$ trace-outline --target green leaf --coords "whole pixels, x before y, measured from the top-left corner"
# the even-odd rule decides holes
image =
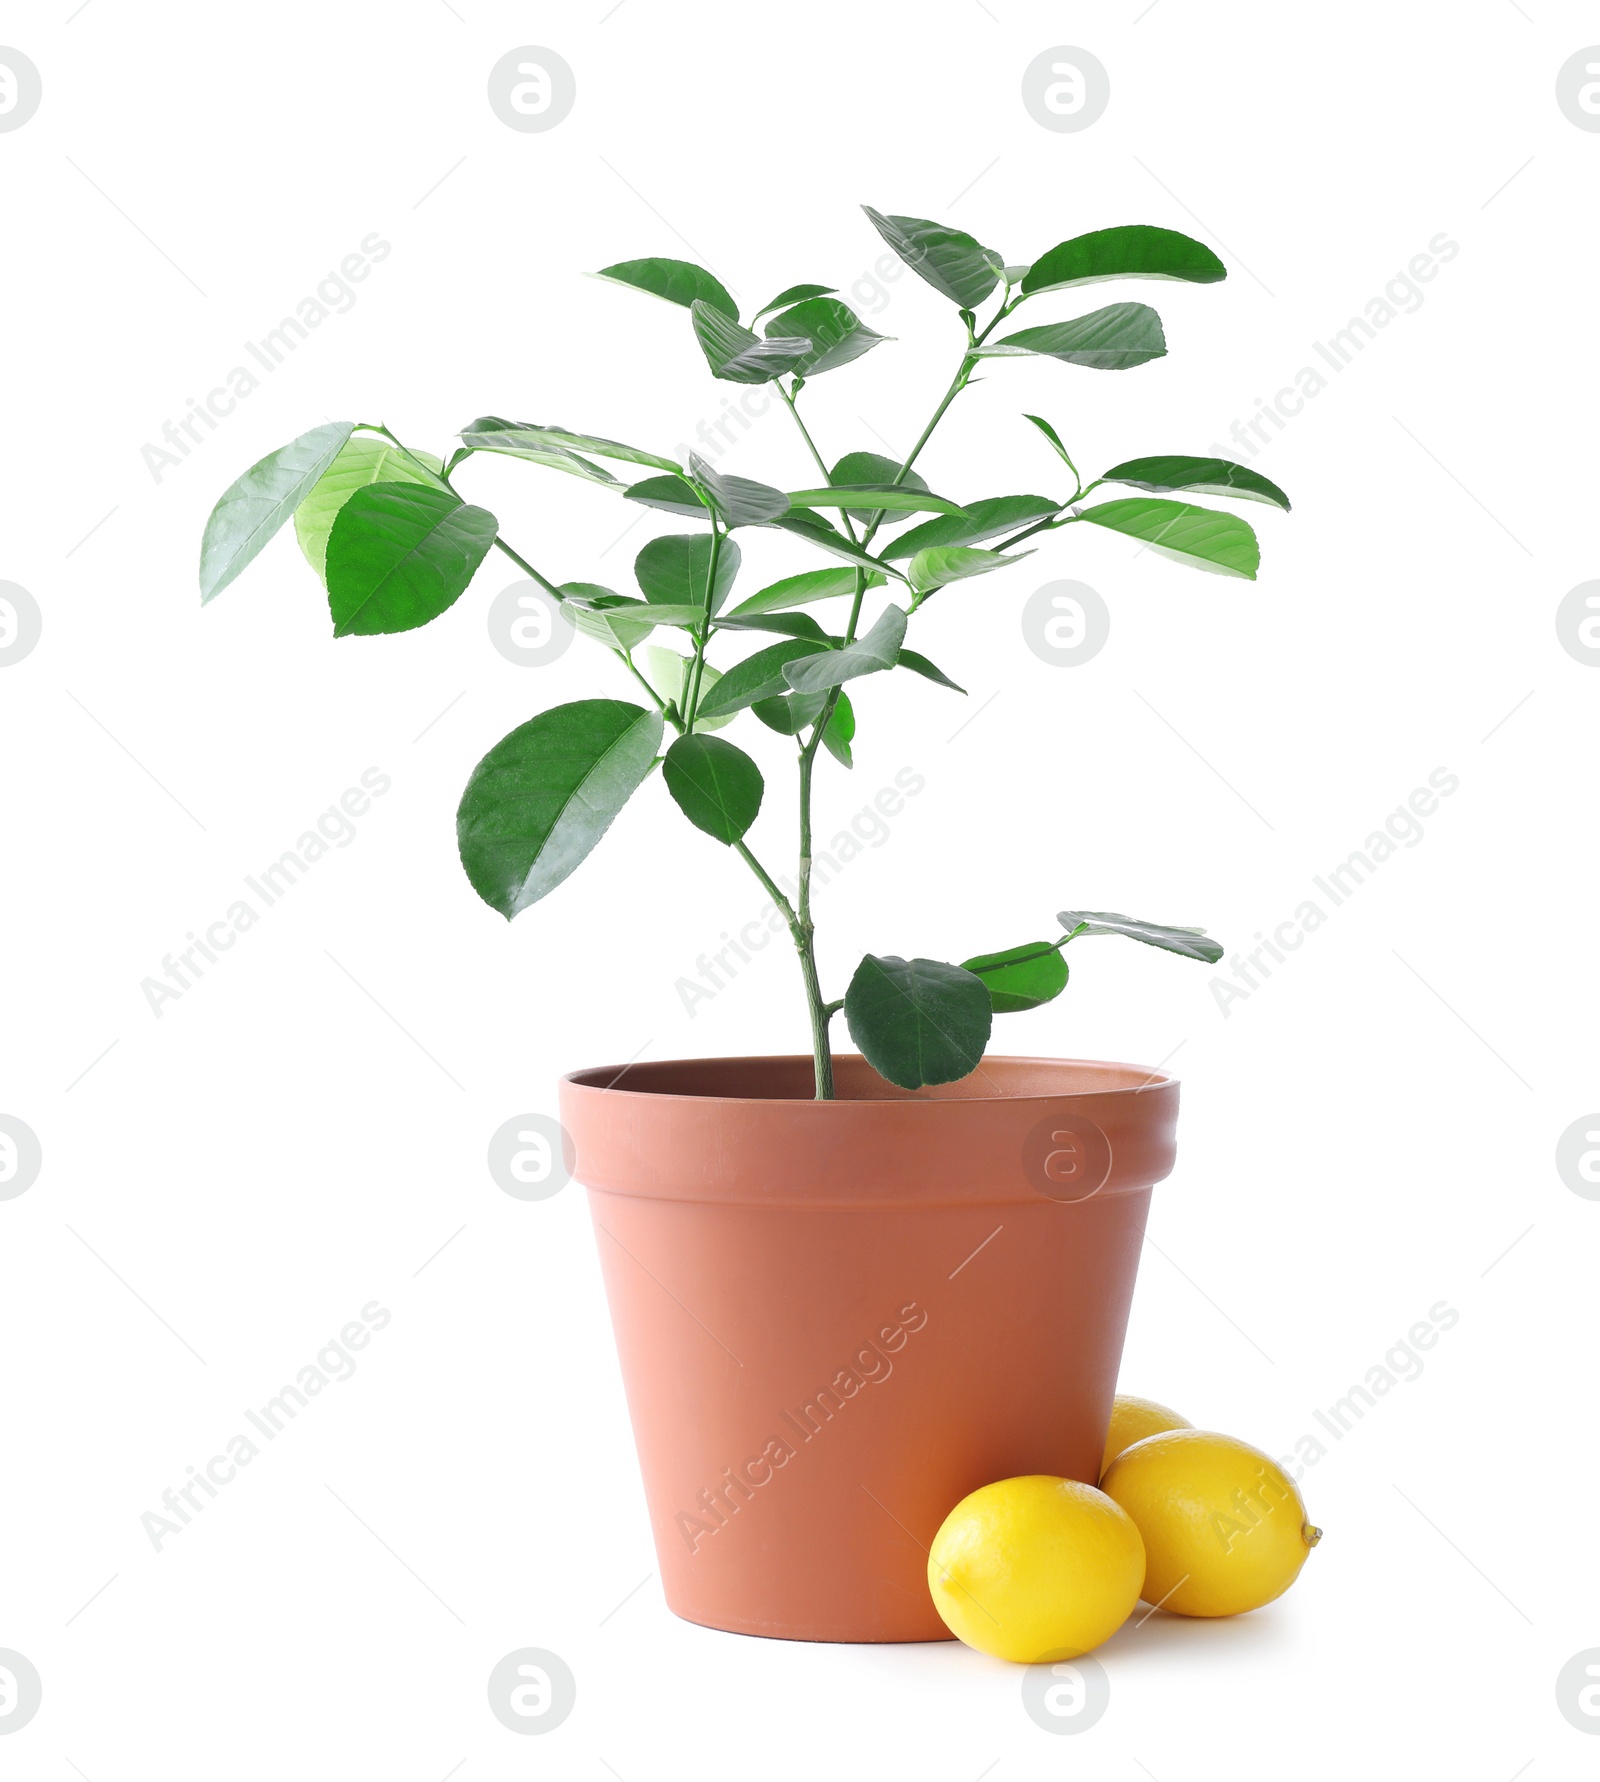
[[[1204,929],[1156,924],[1110,912],[1072,911],[1058,912],[1057,920],[1070,934],[1077,929],[1090,936],[1116,935],[1134,939],[1149,945],[1206,963],[1215,963],[1222,958],[1224,949],[1220,943],[1206,936]]]
[[[902,647],[899,652],[896,666],[907,668],[929,680],[964,695],[968,691],[947,676],[930,660],[919,653]]]
[[[905,635],[907,616],[903,609],[890,603],[864,636],[839,648],[789,659],[783,667],[783,678],[790,688],[799,693],[816,693],[869,673],[886,670],[894,666]]]
[[[1097,479],[1103,483],[1122,483],[1152,491],[1186,491],[1215,496],[1232,496],[1264,502],[1288,511],[1291,505],[1285,493],[1267,478],[1230,460],[1167,454],[1127,461],[1105,472]]]
[[[714,275],[694,263],[668,258],[647,258],[619,263],[603,269],[594,276],[625,284],[684,307],[700,301],[737,322],[738,310],[736,302]]]
[[[848,569],[826,569],[787,577],[751,596],[722,618],[723,623],[855,593],[856,571]],[[868,571],[865,586],[869,588],[883,585],[884,576]]]
[[[543,430],[525,428],[499,417],[485,415],[472,423],[458,435],[468,448],[512,457],[558,470],[605,486],[620,486],[619,480],[603,467],[592,463],[565,448],[537,443],[527,436]]]
[[[699,710],[700,717],[731,715],[759,700],[765,700],[789,692],[791,688],[784,674],[784,665],[801,658],[813,659],[816,654],[814,642],[804,639],[792,639],[768,646],[728,669],[709,692],[703,690]]]
[[[1076,469],[1056,429],[1048,422],[1037,415],[1025,414],[1024,418],[1031,422],[1045,437],[1057,455],[1074,473],[1075,479],[1077,475]]]
[[[761,317],[791,304],[798,304],[808,300],[834,294],[837,288],[822,286],[818,284],[797,284],[786,289],[755,313],[753,321],[759,321]]]
[[[708,609],[707,590],[714,544],[710,535],[669,535],[649,541],[638,554],[634,567],[637,581],[649,603]],[[732,538],[723,538],[716,553],[716,581],[708,604],[712,615],[719,611],[733,585],[741,563],[740,547]]]
[[[1226,267],[1206,245],[1178,232],[1144,224],[1106,228],[1064,241],[1035,261],[1020,284],[1023,292],[1030,296],[1084,284],[1125,277],[1135,277],[1210,283],[1226,279]]]
[[[684,710],[692,659],[660,645],[647,645],[642,652],[642,672],[646,681],[663,702],[672,706],[681,714]],[[721,680],[720,672],[707,663],[702,663],[700,686],[702,709],[697,715],[693,733],[723,729],[733,721],[732,716],[706,718],[703,709],[704,698]]]
[[[810,727],[820,715],[828,696],[826,692],[817,694],[789,694],[775,695],[754,701],[749,708],[762,723],[780,734],[793,736]]]
[[[696,631],[704,624],[707,616],[704,607],[692,605],[646,602],[637,607],[629,616],[653,625],[674,626]]]
[[[575,433],[558,426],[498,422],[496,417],[485,417],[459,436],[474,449],[497,451],[511,455],[560,453],[568,455],[583,452],[667,471],[682,470],[676,461],[598,436]],[[496,443],[482,443],[487,436],[492,436]],[[491,428],[484,422],[497,422]]]
[[[729,846],[742,837],[754,821],[762,802],[764,783],[756,763],[735,745],[715,736],[691,735],[678,738],[670,747],[663,762],[663,773],[670,794],[693,825]]]
[[[793,368],[801,375],[808,378],[852,362],[886,338],[867,327],[845,303],[829,296],[816,296],[784,311],[766,324],[764,332],[770,337],[805,338],[811,343],[811,352]]]
[[[853,708],[845,692],[840,688],[833,711],[823,731],[822,740],[825,747],[846,769],[853,769],[853,755],[851,745],[855,736],[856,726]],[[793,695],[797,699],[805,696]]]
[[[1022,330],[999,341],[969,349],[973,357],[1040,355],[1096,369],[1117,370],[1135,367],[1165,355],[1167,349],[1159,315],[1149,306],[1137,303],[1114,304],[1069,321]]]
[[[992,1026],[991,996],[983,978],[958,966],[932,960],[868,955],[860,963],[847,990],[843,1008],[852,1038],[875,1070],[888,1081],[906,1089],[959,1080],[971,1074],[981,1060]]]
[[[338,456],[354,431],[353,423],[335,422],[316,427],[256,463],[230,486],[211,511],[203,536],[199,575],[202,604],[207,603],[231,583],[264,547],[311,491]]]
[[[1239,517],[1172,501],[1131,497],[1082,510],[1078,519],[1143,540],[1148,547],[1181,563],[1216,573],[1254,580],[1259,566],[1259,543],[1251,526]]]
[[[999,952],[979,955],[962,962],[962,968],[983,978],[995,1013],[1022,1012],[1052,1001],[1067,985],[1069,972],[1058,945],[1042,942],[1026,944]]]
[[[758,631],[809,639],[821,643],[829,642],[828,635],[810,614],[795,612],[777,612],[773,613],[757,613],[746,616],[730,614],[720,616],[717,621],[717,630]]]
[[[873,505],[864,512],[934,512],[942,514],[958,514],[962,511],[957,504],[922,490],[904,486],[854,484],[791,492],[788,498],[792,507],[799,509],[830,507],[844,508],[869,496]]]
[[[419,484],[375,483],[355,491],[343,505],[328,537],[325,577],[336,637],[400,632],[423,626],[449,608],[467,587],[497,534],[497,519],[485,509],[465,504],[449,491]]]
[[[695,333],[715,378],[746,384],[761,384],[796,368],[812,349],[809,338],[759,337],[707,303],[696,301],[691,308]]]
[[[737,476],[721,474],[697,454],[690,453],[690,470],[726,527],[765,523],[789,512],[790,502],[784,493],[766,484]]]
[[[581,633],[610,648],[631,651],[649,635],[656,621],[638,618],[645,610],[644,604],[633,597],[618,594],[600,585],[574,582],[561,585],[561,592],[565,597],[559,609],[563,618]]]
[[[925,491],[929,487],[918,471],[903,468],[901,463],[883,454],[870,451],[855,451],[846,454],[835,463],[828,475],[830,485],[841,487],[894,487]],[[849,517],[860,525],[884,524],[901,525],[906,517],[900,514],[891,515],[877,509],[851,509]]]
[[[624,489],[625,498],[683,517],[708,520],[712,511],[709,504],[686,479],[677,475],[649,477]]]
[[[972,236],[925,219],[882,215],[867,205],[862,208],[893,251],[924,280],[963,309],[974,309],[990,295],[999,281],[1004,262],[1002,256],[979,244]]]
[[[910,528],[883,551],[889,560],[911,557],[922,549],[955,544],[968,545],[1022,528],[1032,521],[1061,511],[1063,504],[1046,497],[1019,495],[990,498],[967,504],[958,515],[941,515]]]
[[[1031,551],[1003,553],[962,546],[945,546],[923,549],[912,558],[909,568],[912,587],[921,595],[959,580],[1000,569],[1032,555]]]
[[[441,488],[441,460],[423,452],[409,453],[377,435],[353,435],[293,513],[296,538],[306,559],[324,581],[327,540],[337,514],[355,490],[375,482],[416,483]]]
[[[848,539],[819,514],[808,511],[790,513],[769,524],[806,540],[829,553],[866,568],[870,571],[904,577]]]
[[[621,700],[595,699],[568,704],[536,716],[507,735],[476,765],[456,814],[461,862],[478,896],[509,919],[550,892],[573,872],[604,834],[628,798],[651,770],[664,729],[660,715]]]

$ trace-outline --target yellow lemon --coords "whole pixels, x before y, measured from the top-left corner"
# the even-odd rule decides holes
[[[1098,1646],[1122,1625],[1138,1599],[1146,1561],[1137,1528],[1121,1508],[1092,1486],[1046,1474],[997,1481],[968,1495],[948,1514],[931,1547],[927,1578],[936,1608],[953,1634],[975,1648],[1014,1662],[1031,1663],[1071,1658]]]
[[[1279,1597],[1294,1582],[1322,1531],[1311,1526],[1296,1486],[1273,1460],[1249,1444],[1218,1434],[1185,1427],[1149,1436],[1120,1454],[1102,1480],[1103,1491],[1127,1512],[1139,1530],[1148,1557],[1143,1599],[1174,1613],[1203,1617],[1228,1616],[1257,1608]]]
[[[1190,1427],[1189,1420],[1155,1401],[1119,1393],[1115,1398],[1100,1473],[1102,1478],[1114,1460],[1132,1444],[1150,1435],[1174,1429]]]

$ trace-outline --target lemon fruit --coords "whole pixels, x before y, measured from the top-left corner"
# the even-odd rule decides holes
[[[1093,1486],[1048,1475],[1030,1475],[999,1481],[967,1495],[947,1516],[931,1546],[927,1577],[936,1608],[953,1635],[977,1649],[1011,1661],[1027,1664],[1073,1658],[1099,1645],[1122,1625],[1138,1600],[1146,1561],[1137,1527],[1121,1508]]]
[[[1277,1598],[1293,1584],[1321,1531],[1310,1526],[1298,1489],[1272,1458],[1240,1440],[1183,1427],[1146,1437],[1119,1455],[1103,1478],[1102,1489],[1132,1518],[1142,1538],[1147,1560],[1143,1599],[1171,1612],[1198,1617],[1226,1616],[1253,1610]]]
[[[1102,1478],[1114,1460],[1130,1446],[1148,1436],[1174,1429],[1191,1427],[1189,1420],[1167,1407],[1150,1400],[1130,1395],[1116,1394],[1100,1471]]]

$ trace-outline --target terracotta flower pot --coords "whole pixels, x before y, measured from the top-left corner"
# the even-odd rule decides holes
[[[776,1057],[655,1063],[575,1072],[561,1083],[561,1112],[590,1201],[667,1602],[679,1616],[717,1629],[828,1642],[948,1639],[925,1582],[926,1550],[948,1510],[974,1488],[1004,1477],[1041,1472],[1094,1482],[1105,1439],[1151,1188],[1171,1170],[1179,1085],[1163,1073],[1117,1064],[990,1056],[969,1079],[911,1095],[891,1087],[856,1056],[836,1060],[838,1101],[812,1101],[809,1057]]]

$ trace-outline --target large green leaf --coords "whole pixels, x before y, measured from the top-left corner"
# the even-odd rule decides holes
[[[832,296],[815,296],[784,311],[766,323],[764,331],[769,337],[804,338],[811,342],[811,350],[794,368],[799,375],[809,378],[851,362],[886,338],[866,326],[847,305]]]
[[[1267,478],[1235,462],[1219,458],[1166,455],[1129,460],[1102,473],[1098,480],[1103,483],[1121,483],[1152,491],[1185,491],[1216,496],[1232,496],[1259,501],[1289,510],[1291,505],[1285,493]]]
[[[795,305],[810,299],[834,294],[837,288],[811,283],[802,283],[787,288],[755,313],[753,321],[759,321],[761,317],[790,305]]]
[[[1259,543],[1251,526],[1239,517],[1177,502],[1148,498],[1128,498],[1086,508],[1078,519],[1143,540],[1147,547],[1180,562],[1212,572],[1254,580],[1259,566]]]
[[[919,550],[950,545],[968,545],[1025,527],[1029,522],[1060,511],[1063,504],[1042,496],[1021,495],[996,497],[966,504],[958,515],[941,515],[910,528],[882,552],[890,560],[914,556]]]
[[[909,569],[912,586],[921,595],[959,580],[1001,569],[1034,554],[1030,551],[1003,553],[962,546],[941,546],[921,550],[912,558]]]
[[[715,276],[694,263],[668,258],[655,257],[623,262],[603,269],[594,276],[628,285],[684,307],[700,301],[737,322],[739,306]]]
[[[811,351],[809,338],[760,337],[704,302],[696,301],[691,308],[695,333],[715,378],[746,384],[761,384],[796,368]]]
[[[959,1079],[971,1074],[981,1060],[992,1027],[992,999],[983,978],[961,967],[933,960],[867,955],[856,969],[846,993],[844,1011],[851,1036],[871,1065],[888,1081],[908,1090]]]
[[[717,630],[756,631],[810,639],[820,644],[829,642],[829,636],[811,615],[801,612],[775,612],[744,615],[724,614],[718,617],[716,625]]]
[[[634,565],[637,582],[650,603],[707,609],[714,615],[722,607],[740,569],[741,553],[737,541],[723,537],[716,552],[716,579],[707,599],[714,539],[708,534],[664,536],[650,541],[639,552]]]
[[[996,288],[1004,263],[1002,256],[980,244],[969,235],[925,219],[880,214],[869,206],[862,207],[876,229],[900,258],[934,288],[964,309],[973,310]]]
[[[669,793],[693,825],[727,845],[739,840],[754,822],[763,798],[764,783],[757,764],[739,748],[721,738],[699,734],[679,737],[667,752],[662,769]]]
[[[1223,946],[1199,928],[1156,924],[1115,913],[1067,910],[1058,913],[1057,919],[1071,937],[1076,930],[1090,936],[1115,935],[1134,939],[1149,945],[1206,963],[1216,963],[1223,955]]]
[[[957,504],[927,491],[907,486],[869,485],[856,484],[803,490],[790,493],[788,498],[792,508],[811,509],[829,507],[844,508],[869,499],[872,505],[863,512],[934,512],[942,514],[958,514],[962,511]]]
[[[808,572],[784,578],[748,598],[724,616],[724,622],[782,610],[854,593],[857,583],[856,572],[852,569],[829,569]],[[868,570],[865,584],[868,588],[883,585],[884,577]]]
[[[657,621],[639,617],[645,610],[644,604],[633,597],[621,595],[600,585],[572,582],[560,586],[565,597],[559,611],[578,631],[609,648],[631,650],[647,637]]]
[[[1168,229],[1144,225],[1110,227],[1064,241],[1035,261],[1021,282],[1021,290],[1028,296],[1078,285],[1125,277],[1155,278],[1209,284],[1226,278],[1226,267],[1208,247],[1190,237]]]
[[[495,538],[498,523],[492,512],[464,503],[450,491],[419,484],[375,483],[353,492],[336,517],[326,547],[326,581],[336,637],[400,632],[423,626],[447,609],[465,590]]]
[[[890,669],[895,665],[906,631],[907,616],[903,609],[890,603],[864,636],[838,648],[788,660],[782,668],[783,677],[789,688],[799,693],[817,693],[863,675]]]
[[[770,522],[788,512],[791,504],[784,493],[764,483],[733,475],[722,475],[696,453],[690,455],[690,471],[726,527],[732,527]]]
[[[792,512],[769,524],[803,539],[834,555],[878,573],[898,574],[836,529],[817,512]]]
[[[1068,981],[1068,967],[1056,944],[1041,941],[963,960],[962,968],[983,978],[995,1013],[1022,1012],[1045,1004],[1061,993]]]
[[[759,700],[764,700],[792,691],[784,673],[785,665],[801,658],[813,658],[817,652],[813,640],[794,639],[767,646],[727,670],[711,690],[703,691],[698,714],[703,717],[729,716]]]
[[[606,486],[619,486],[619,480],[607,470],[563,447],[538,443],[537,435],[548,430],[528,429],[498,416],[483,416],[471,423],[459,436],[467,448],[508,456],[558,470]]]
[[[470,434],[465,432],[459,436],[476,450],[490,450],[512,455],[533,455],[537,462],[552,451],[564,455],[583,452],[666,471],[676,471],[682,469],[674,460],[598,436],[575,433],[559,426],[501,422],[490,428],[483,422],[498,421],[498,417],[484,417],[483,421],[475,422]],[[482,443],[492,434],[494,443]]]
[[[211,600],[239,575],[287,520],[337,458],[354,431],[353,423],[333,422],[314,428],[256,463],[230,486],[211,511],[203,536],[199,574],[202,605]]]
[[[509,919],[550,892],[569,876],[599,841],[631,794],[650,772],[664,730],[660,715],[624,701],[597,698],[569,704],[541,714],[511,732],[479,762],[467,784],[456,817],[461,862],[478,896]]]
[[[710,504],[685,478],[677,475],[666,475],[648,478],[627,487],[624,494],[627,499],[683,517],[709,521],[711,514]]]
[[[919,472],[882,453],[858,450],[847,453],[834,464],[828,475],[829,484],[841,487],[897,487],[913,490],[927,491],[928,485]],[[861,526],[901,525],[908,516],[903,513],[887,513],[881,509],[859,508],[849,510],[849,518]]]
[[[974,357],[1040,355],[1095,369],[1120,370],[1134,367],[1165,355],[1167,349],[1159,315],[1147,305],[1129,302],[1111,305],[1072,320],[1019,331],[993,343],[971,348]]]
[[[294,524],[299,547],[320,578],[325,579],[327,540],[338,512],[357,489],[377,482],[416,483],[443,488],[439,473],[443,463],[427,453],[406,451],[380,436],[354,435],[348,441],[295,511]]]

